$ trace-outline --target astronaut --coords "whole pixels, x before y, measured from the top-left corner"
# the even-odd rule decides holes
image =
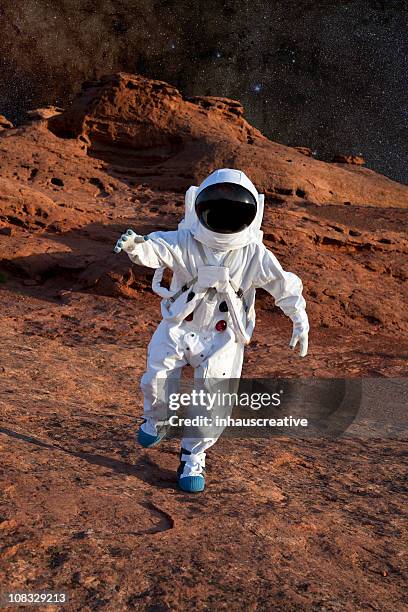
[[[293,332],[289,346],[293,349],[299,344],[301,358],[307,355],[309,326],[301,279],[291,272],[284,271],[277,259],[263,244],[261,226],[264,204],[264,195],[259,193],[245,173],[236,169],[225,168],[213,171],[199,186],[191,186],[185,194],[185,216],[175,231],[157,231],[142,237],[130,229],[116,242],[115,252],[125,251],[133,263],[156,269],[151,287],[162,297],[161,305],[162,319],[149,344],[147,354],[147,369],[140,382],[144,397],[144,421],[139,429],[137,437],[139,444],[146,448],[156,446],[164,437],[168,429],[166,395],[163,390],[164,382],[179,382],[182,367],[189,364],[194,368],[194,376],[197,381],[235,381],[240,379],[245,347],[250,341],[255,325],[255,293],[257,288],[263,288],[273,296],[275,302],[293,322]],[[217,441],[220,431],[209,436],[204,432],[202,436],[190,435],[181,439],[180,465],[177,472],[178,486],[184,491],[195,493],[205,489],[205,451]],[[172,271],[172,280],[168,289],[160,285],[165,268]]]

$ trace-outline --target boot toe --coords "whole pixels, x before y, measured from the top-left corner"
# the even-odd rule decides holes
[[[205,487],[205,478],[201,475],[194,476],[187,476],[178,479],[178,485],[181,490],[187,492],[195,493],[196,492],[202,492]]]
[[[139,429],[137,435],[137,441],[142,447],[146,448],[150,448],[155,446],[158,445],[163,438],[165,436],[161,435],[156,435],[156,436],[149,434],[145,432],[141,429]]]

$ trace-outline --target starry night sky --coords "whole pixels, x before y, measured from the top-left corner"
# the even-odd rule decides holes
[[[408,0],[300,0],[296,1],[198,0],[26,0],[20,4],[10,0],[2,0],[0,12],[0,111],[13,121],[21,121],[28,109],[47,104],[66,105],[83,80],[120,70],[139,73],[174,84],[185,95],[207,95],[224,96],[240,100],[245,107],[247,119],[271,139],[293,146],[310,146],[319,159],[331,160],[335,153],[362,154],[368,166],[402,182],[408,182]]]

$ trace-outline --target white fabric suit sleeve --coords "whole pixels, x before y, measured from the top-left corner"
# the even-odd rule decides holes
[[[293,273],[285,271],[273,253],[264,248],[260,258],[257,277],[254,282],[255,287],[262,288],[269,292],[275,298],[275,304],[282,309],[285,314],[293,320],[299,314],[305,311],[306,303],[302,295],[303,286],[300,278]]]
[[[295,348],[296,344],[300,341],[300,356],[306,356],[308,348],[308,338],[309,324],[306,309],[306,302],[302,294],[303,286],[301,279],[293,273],[285,271],[275,256],[265,248],[261,253],[257,277],[254,283],[255,287],[263,288],[267,291],[274,297],[275,303],[293,322],[293,334],[290,343],[290,347]]]
[[[179,241],[179,232],[175,231],[167,232],[154,232],[146,236],[145,242],[133,242],[132,247],[125,250],[132,262],[144,266],[153,268],[166,267],[173,271],[175,267],[184,268]]]

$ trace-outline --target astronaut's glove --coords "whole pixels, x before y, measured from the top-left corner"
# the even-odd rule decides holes
[[[309,324],[307,315],[305,311],[300,312],[302,313],[297,314],[292,318],[293,326],[293,331],[291,340],[289,344],[290,347],[293,351],[299,342],[300,351],[299,357],[306,357],[308,350],[308,340]]]
[[[126,233],[121,236],[117,242],[114,248],[114,252],[117,253],[121,252],[122,250],[130,254],[135,248],[135,244],[144,242],[147,238],[143,236],[136,234],[132,229],[128,229]]]

